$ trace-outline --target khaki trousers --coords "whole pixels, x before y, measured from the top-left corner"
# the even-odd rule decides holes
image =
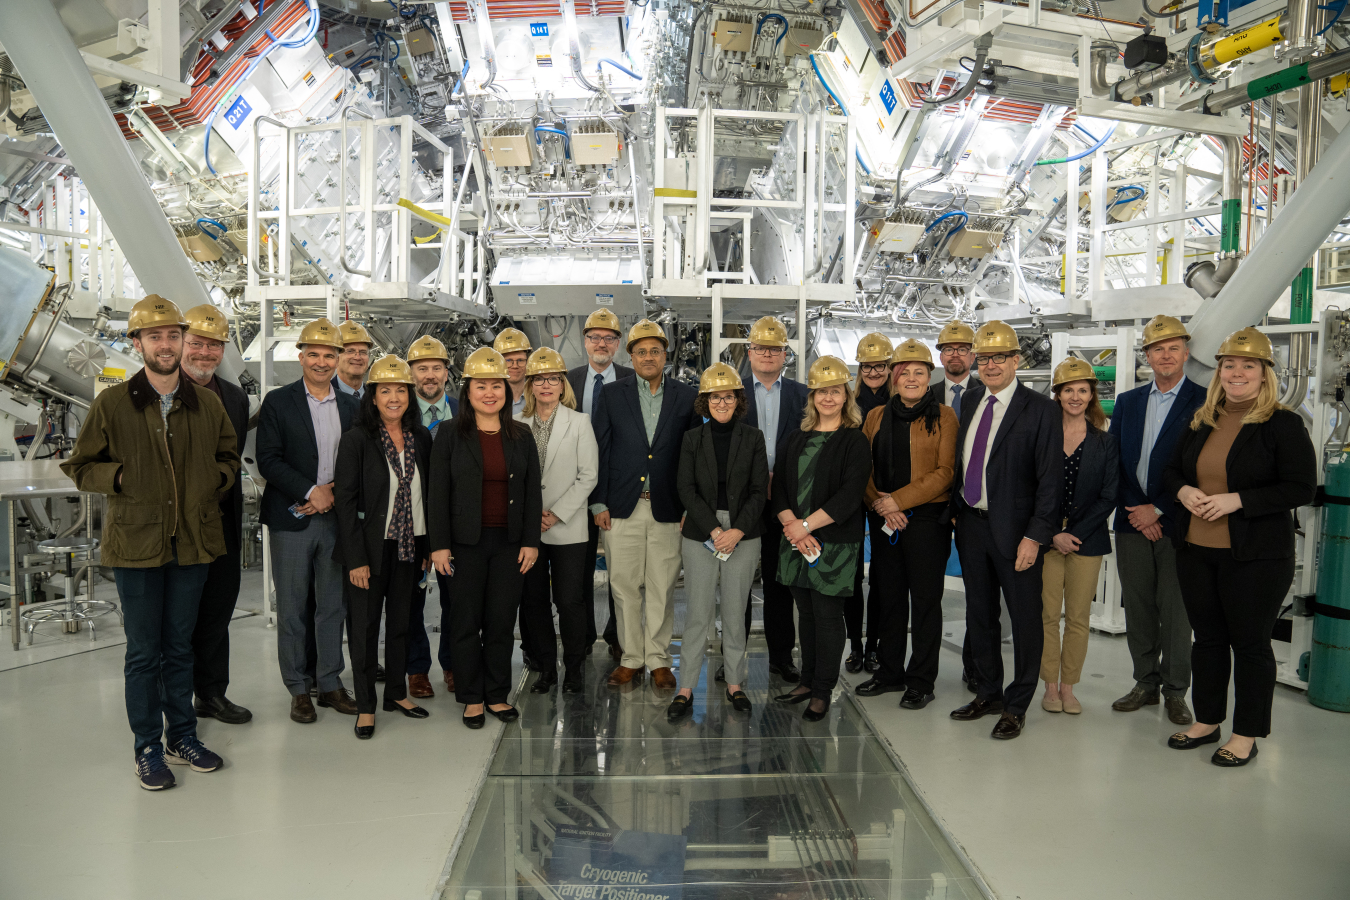
[[[1052,547],[1045,553],[1042,576],[1042,590],[1044,638],[1041,667],[1041,680],[1053,683],[1078,684],[1087,651],[1091,605],[1097,586],[1102,560],[1102,556],[1081,556],[1076,553],[1064,554]],[[1064,621],[1062,646],[1059,624],[1062,612]]]
[[[681,546],[680,523],[659,523],[652,517],[650,501],[640,499],[629,518],[611,518],[611,530],[603,533],[610,586],[615,600],[615,618],[623,654],[621,665],[630,668],[669,668],[673,664],[669,649],[673,628],[673,593],[681,568]]]

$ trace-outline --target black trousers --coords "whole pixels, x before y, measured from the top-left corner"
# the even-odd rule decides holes
[[[403,562],[398,559],[397,541],[385,539],[378,575],[372,570],[367,589],[358,588],[348,580],[343,584],[347,595],[349,650],[354,676],[354,694],[359,714],[376,713],[376,673],[381,615],[385,617],[385,659],[386,677],[383,694],[384,701],[406,700],[406,664],[410,606],[421,575],[419,562]]]
[[[894,543],[877,527],[882,538],[880,548],[874,545],[871,571],[875,584],[872,588],[872,597],[879,597],[875,611],[877,616],[869,621],[869,635],[879,637],[877,679],[888,684],[901,684],[924,693],[932,693],[937,673],[942,630],[942,599],[946,561],[944,551],[949,552],[951,527],[947,520],[933,517],[912,517],[905,529],[893,535]],[[912,650],[907,668],[904,661],[907,635],[912,633]]]
[[[778,582],[776,576],[779,559],[780,543],[783,539],[781,522],[765,516],[765,532],[761,536],[761,576],[764,600],[763,609],[764,630],[770,664],[777,665],[791,663],[793,648],[796,642],[796,628],[793,617],[794,590]],[[752,594],[747,599],[744,617],[746,632],[749,636],[752,617]]]
[[[1264,737],[1269,734],[1277,665],[1271,646],[1272,631],[1282,603],[1294,578],[1295,558],[1237,561],[1229,548],[1205,548],[1188,543],[1177,552],[1176,567],[1184,603],[1194,634],[1191,659],[1192,693],[1197,723],[1220,724],[1227,718],[1228,687],[1231,673],[1234,690],[1233,733],[1248,737]]]
[[[579,671],[586,658],[586,610],[582,587],[586,563],[586,542],[561,545],[540,544],[537,563],[525,576],[520,616],[522,624],[528,622],[528,643],[522,630],[522,641],[531,657],[547,672],[553,671],[557,664],[557,643],[553,623],[553,607],[556,606],[563,645],[563,661],[566,669]]]
[[[996,546],[987,520],[966,509],[961,514],[957,527],[956,542],[962,568],[966,597],[966,626],[979,685],[979,698],[983,700],[1003,700],[1007,713],[1024,716],[1034,696],[1038,683],[1044,636],[1041,599],[1043,550],[1029,569],[1017,573],[1014,560],[1003,556]],[[1003,688],[1004,668],[1000,645],[1000,588],[1006,600],[1011,621],[1014,646],[1014,668],[1012,680]]]
[[[837,683],[845,641],[845,629],[843,617],[844,598],[826,595],[811,589],[792,586],[790,592],[796,602],[800,626],[801,651],[800,684],[810,687],[812,698],[829,700]]]
[[[241,582],[240,552],[241,546],[240,526],[230,513],[222,516],[227,552],[209,564],[207,579],[201,595],[196,623],[192,636],[194,659],[193,683],[196,696],[206,698],[225,695],[229,682],[230,649],[228,628],[236,606]]]
[[[865,595],[863,589],[863,567],[861,559],[856,571],[853,595],[845,600],[844,612],[848,641],[852,650],[865,653],[876,652],[879,632],[876,624],[880,616],[877,606],[879,595],[875,588],[877,581],[875,562],[878,550],[877,539],[888,540],[881,530],[884,520],[869,511],[867,515],[872,564],[867,580],[869,586]],[[865,644],[863,639],[864,607],[866,611],[867,637]]]
[[[452,580],[455,598],[451,611],[456,699],[463,704],[506,704],[510,692],[511,660],[514,641],[514,628],[523,588],[523,579],[518,558],[521,544],[508,541],[506,528],[483,528],[478,542],[473,545],[453,544],[451,549],[455,570]]]
[[[594,611],[594,573],[598,556],[599,536],[600,530],[588,512],[588,539],[586,543],[586,568],[582,583],[582,591],[583,603],[587,612],[585,642],[588,647],[595,643],[598,634]],[[603,632],[604,641],[613,647],[619,644],[612,589],[607,589],[609,617]],[[607,558],[607,565],[611,562]]]

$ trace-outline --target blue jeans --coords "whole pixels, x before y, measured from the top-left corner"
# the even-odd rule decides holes
[[[127,641],[124,666],[126,708],[138,755],[147,746],[163,747],[160,739],[166,732],[169,744],[196,734],[196,717],[192,701],[194,661],[192,642],[201,594],[207,578],[209,564],[179,566],[176,557],[165,566],[150,568],[115,567],[114,575],[121,602]]]
[[[426,589],[419,588],[414,591],[409,613],[409,625],[407,641],[407,672],[411,675],[415,674],[426,675],[430,673],[431,659],[430,643],[425,624],[424,608],[427,593]],[[450,634],[448,625],[450,621],[450,578],[435,572],[441,610],[441,623],[437,658],[442,671],[453,672]]]

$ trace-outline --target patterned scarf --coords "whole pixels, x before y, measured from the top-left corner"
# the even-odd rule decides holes
[[[397,541],[399,562],[413,562],[415,558],[413,517],[411,507],[411,484],[416,461],[413,434],[407,430],[403,431],[404,450],[402,464],[386,427],[381,423],[380,434],[382,447],[388,463],[398,475],[398,487],[394,501],[392,518],[389,529]]]

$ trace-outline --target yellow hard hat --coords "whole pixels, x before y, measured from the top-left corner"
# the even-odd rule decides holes
[[[299,349],[309,344],[331,347],[340,351],[343,345],[338,328],[326,318],[320,318],[309,323],[302,330],[296,345]]]
[[[464,363],[463,372],[463,378],[505,379],[507,375],[505,360],[501,353],[490,347],[481,347],[471,353]]]
[[[669,343],[664,331],[659,325],[645,318],[635,323],[629,331],[625,350],[631,352],[632,347],[639,341],[648,338],[655,338],[661,341],[664,347],[669,348]]]
[[[1057,366],[1053,372],[1052,387],[1057,387],[1070,382],[1082,380],[1097,381],[1095,370],[1088,362],[1076,357],[1068,357]]]
[[[528,352],[532,349],[528,337],[520,330],[513,328],[506,328],[498,334],[493,344],[493,349],[503,355],[514,352]]]
[[[374,346],[374,341],[364,327],[358,323],[350,320],[345,320],[339,324],[340,339],[344,345],[354,343],[366,343]]]
[[[894,348],[889,338],[878,332],[873,332],[864,336],[858,343],[856,354],[856,361],[860,364],[885,362],[889,361]]]
[[[973,351],[977,354],[1002,353],[1020,353],[1020,345],[1015,332],[1011,327],[999,320],[991,320],[980,327],[976,333],[973,343]]]
[[[417,339],[409,348],[407,358],[408,363],[423,360],[436,360],[443,361],[448,365],[450,357],[443,343],[431,336],[426,335]]]
[[[724,363],[718,362],[704,370],[700,378],[699,393],[709,393],[724,390],[743,390],[743,383],[735,369]]]
[[[610,309],[597,309],[586,318],[583,328],[583,335],[591,329],[606,329],[614,331],[617,335],[623,332],[618,318]]]
[[[912,362],[920,362],[925,364],[929,367],[930,371],[934,368],[934,364],[931,352],[925,344],[911,338],[896,346],[890,360],[891,366]]]
[[[533,352],[528,359],[526,373],[528,377],[547,374],[566,374],[565,362],[561,354],[553,348],[541,347]]]
[[[371,365],[367,381],[368,384],[400,384],[413,385],[414,381],[409,364],[395,355],[391,354],[381,358]]]
[[[751,344],[776,347],[786,347],[788,342],[787,326],[779,319],[773,316],[764,316],[752,324],[750,331],[749,340]]]
[[[179,309],[173,302],[156,294],[150,294],[134,305],[129,316],[127,334],[134,337],[143,329],[175,324],[186,327],[188,323]]]
[[[813,390],[838,385],[847,385],[850,379],[847,363],[837,357],[827,355],[819,358],[812,364],[808,372],[808,389]]]
[[[1160,314],[1152,318],[1145,326],[1143,332],[1143,344],[1145,348],[1154,343],[1161,341],[1180,337],[1189,341],[1190,337],[1184,325],[1176,318]]]
[[[975,332],[971,327],[962,322],[954,320],[943,327],[938,336],[936,345],[940,350],[945,344],[956,343],[974,344],[975,338]]]
[[[1250,326],[1227,336],[1215,356],[1216,362],[1226,356],[1248,357],[1261,360],[1267,364],[1273,366],[1274,360],[1272,343],[1269,338],[1255,327]]]
[[[184,314],[187,324],[187,333],[222,342],[229,341],[229,327],[223,312],[211,304],[203,304],[190,309]]]

